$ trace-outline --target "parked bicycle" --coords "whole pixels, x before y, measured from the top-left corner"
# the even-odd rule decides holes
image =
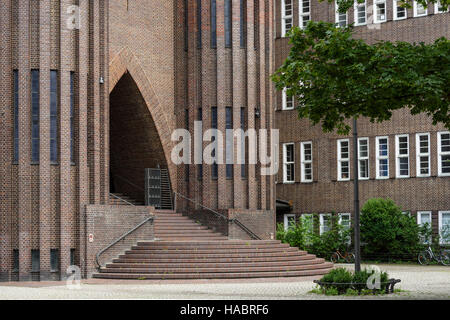
[[[355,257],[354,253],[348,252],[344,252],[344,254],[342,254],[338,249],[336,252],[332,254],[330,260],[332,261],[330,262],[336,263],[341,260],[343,260],[348,263],[354,263],[355,261]]]
[[[418,262],[422,265],[426,265],[430,264],[433,260],[445,266],[449,266],[450,264],[450,253],[447,251],[441,249],[439,253],[435,254],[433,250],[430,245],[426,250],[422,251],[418,256]]]

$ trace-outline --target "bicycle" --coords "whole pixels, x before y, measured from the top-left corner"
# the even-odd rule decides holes
[[[336,252],[332,254],[330,260],[332,261],[330,262],[336,263],[340,260],[342,259],[346,261],[348,263],[354,263],[355,261],[355,256],[354,254],[350,252],[345,252],[343,255],[338,249]]]
[[[449,266],[450,264],[450,253],[441,249],[439,253],[440,254],[435,254],[431,246],[427,246],[429,247],[425,250],[419,253],[418,258],[418,260],[419,264],[423,265],[427,265],[433,260],[445,266]]]

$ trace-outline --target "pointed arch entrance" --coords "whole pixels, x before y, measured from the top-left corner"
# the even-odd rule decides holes
[[[170,122],[170,116],[165,113],[144,72],[131,52],[126,47],[110,62],[110,192],[115,193],[121,193],[140,202],[144,201],[145,168],[154,168],[159,167],[168,169],[172,186],[174,186],[175,170],[171,167],[170,156],[172,143],[170,139],[172,126]]]

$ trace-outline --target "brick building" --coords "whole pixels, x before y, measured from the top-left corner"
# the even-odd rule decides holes
[[[448,192],[450,185],[450,169],[447,163],[450,156],[450,133],[441,125],[434,126],[426,115],[411,116],[408,109],[393,113],[392,120],[379,124],[372,124],[366,119],[358,120],[359,142],[359,171],[361,204],[374,197],[392,198],[402,209],[417,218],[418,223],[431,222],[436,235],[444,225],[450,225],[450,199]],[[327,218],[331,212],[339,214],[347,225],[353,212],[353,136],[339,136],[335,134],[324,134],[319,126],[312,127],[307,120],[298,120],[293,99],[281,92],[277,92],[275,126],[280,129],[280,162],[283,168],[277,176],[277,198],[293,205],[279,214],[276,221],[287,224],[293,219],[313,213],[320,214],[321,230],[327,227]],[[338,23],[342,25],[355,23],[355,34],[371,43],[378,40],[421,42],[429,43],[440,37],[450,38],[450,13],[441,12],[438,5],[430,5],[427,10],[416,5],[410,9],[398,8],[395,0],[367,1],[350,9],[347,14],[337,14],[333,3],[304,0],[277,0],[275,9],[276,15],[275,47],[276,67],[281,66],[289,51],[288,39],[284,37],[285,31],[293,25],[301,26],[309,20],[322,20]]]
[[[144,199],[144,168],[163,168],[168,170],[172,190],[203,205],[249,224],[261,238],[269,239],[274,234],[275,210],[274,177],[261,177],[257,165],[191,165],[175,166],[170,160],[173,144],[171,137],[174,128],[184,128],[194,132],[194,121],[203,120],[205,130],[214,127],[224,131],[228,128],[273,128],[273,86],[268,78],[274,63],[273,40],[273,4],[269,0],[226,1],[66,0],[6,0],[0,6],[0,93],[1,109],[0,200],[0,280],[40,280],[65,278],[67,268],[72,265],[80,266],[82,276],[87,276],[92,268],[92,243],[107,242],[110,234],[120,235],[116,228],[127,225],[123,218],[116,219],[115,198],[111,199],[111,193],[120,193],[140,204]],[[197,219],[207,223],[213,223],[199,206],[178,198],[176,205],[179,212],[197,215]],[[136,214],[145,215],[147,209],[136,209]],[[229,234],[234,232],[226,226],[221,226]]]

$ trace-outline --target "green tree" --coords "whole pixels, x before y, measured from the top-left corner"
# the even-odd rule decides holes
[[[421,113],[425,113],[432,117],[433,124],[442,123],[450,130],[450,41],[442,37],[431,44],[413,44],[405,42],[379,42],[371,45],[360,39],[353,39],[352,26],[340,28],[329,22],[309,22],[305,30],[295,27],[289,31],[291,50],[285,62],[272,77],[278,90],[287,89],[287,94],[295,97],[298,102],[299,118],[309,118],[313,125],[320,123],[325,133],[336,130],[341,134],[348,134],[350,130],[347,119],[362,116],[367,117],[373,122],[381,122],[390,119],[393,111],[407,107],[413,115]]]
[[[414,258],[418,251],[421,247],[420,242],[420,228],[417,224],[414,218],[402,213],[401,208],[396,205],[393,200],[389,199],[375,198],[368,201],[363,207],[361,211],[361,242],[366,244],[362,248],[363,255],[371,256],[376,255],[388,255],[391,257],[406,258],[410,256]]]

